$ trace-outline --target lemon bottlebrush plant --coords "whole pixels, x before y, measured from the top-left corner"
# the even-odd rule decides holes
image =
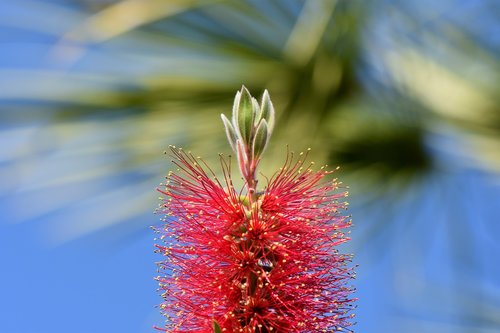
[[[323,180],[330,172],[322,168],[313,172],[313,163],[306,164],[306,153],[296,158],[288,152],[284,164],[260,189],[256,174],[259,162],[271,136],[275,120],[274,109],[267,91],[265,91],[260,105],[243,86],[235,98],[231,120],[222,115],[228,140],[237,157],[237,164],[245,183],[242,189],[235,188],[231,177],[232,169],[231,158],[220,157],[223,176],[219,179],[212,170],[202,159],[175,147],[171,147],[171,154],[178,170],[169,173],[166,183],[161,185],[159,191],[165,194],[159,209],[165,216],[163,227],[156,229],[164,243],[156,246],[165,258],[159,264],[161,274],[158,278],[164,301],[159,307],[166,318],[166,326],[159,329],[169,332],[260,332],[332,332],[344,330],[351,325],[352,289],[346,283],[354,274],[348,265],[349,255],[340,254],[336,247],[348,239],[344,232],[351,222],[342,212],[347,205],[343,200],[347,193],[338,190],[338,182]]]

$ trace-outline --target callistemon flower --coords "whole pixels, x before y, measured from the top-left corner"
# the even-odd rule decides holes
[[[345,331],[351,325],[352,289],[346,283],[355,275],[349,266],[350,256],[339,253],[337,246],[348,239],[344,232],[350,225],[350,220],[342,214],[347,205],[343,200],[347,193],[338,190],[338,182],[324,179],[330,172],[323,168],[313,171],[313,163],[306,162],[307,153],[294,157],[292,153],[287,153],[283,166],[259,188],[256,173],[260,158],[268,143],[274,125],[274,109],[266,90],[259,105],[244,86],[235,98],[232,121],[222,116],[229,141],[237,156],[237,165],[246,184],[240,190],[233,185],[231,159],[220,156],[222,176],[217,178],[211,168],[200,158],[179,148],[171,147],[171,155],[178,168],[176,172],[170,172],[165,183],[158,189],[165,195],[159,209],[165,215],[164,225],[157,230],[164,244],[156,246],[165,259],[159,264],[161,274],[158,278],[164,301],[159,307],[167,319],[165,327],[159,329],[169,332],[266,332],[326,332]]]

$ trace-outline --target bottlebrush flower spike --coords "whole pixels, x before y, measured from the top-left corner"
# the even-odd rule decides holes
[[[157,278],[164,301],[159,307],[167,319],[165,327],[158,329],[174,333],[181,332],[204,333],[214,332],[239,333],[331,332],[346,331],[351,324],[352,290],[346,283],[355,276],[348,264],[351,256],[338,253],[337,246],[348,240],[344,232],[351,224],[350,220],[341,214],[347,205],[343,200],[348,192],[338,192],[339,182],[324,182],[324,177],[332,172],[321,169],[313,171],[313,163],[306,164],[307,153],[294,158],[293,153],[288,153],[283,167],[270,178],[261,192],[257,191],[256,168],[271,135],[274,122],[274,109],[266,91],[260,106],[244,86],[237,94],[231,123],[226,117],[222,117],[231,146],[238,156],[238,166],[246,182],[245,188],[236,190],[231,179],[231,158],[220,157],[223,177],[219,180],[203,160],[179,148],[171,147],[171,153],[178,170],[170,173],[159,191],[165,195],[159,210],[165,215],[163,227],[157,230],[164,243],[156,248],[165,258],[158,264],[162,275]]]

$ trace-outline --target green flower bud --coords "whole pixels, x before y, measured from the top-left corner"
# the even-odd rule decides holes
[[[255,113],[254,110],[254,103],[252,97],[246,87],[242,86],[241,91],[239,95],[235,100],[235,105],[238,104],[235,111],[233,107],[233,124],[237,129],[245,145],[249,145],[251,140],[253,130]]]
[[[237,152],[236,143],[238,139],[238,135],[235,130],[228,118],[223,114],[221,114],[221,116],[225,129],[226,134],[229,142],[233,151]]]
[[[265,149],[267,145],[269,136],[267,123],[265,119],[262,119],[259,124],[257,128],[253,142],[253,149],[254,159],[257,160],[263,152]]]
[[[275,113],[274,108],[267,90],[265,90],[262,97],[261,107],[260,112],[258,117],[260,122],[260,119],[265,119],[267,123],[268,133],[269,131],[269,136],[270,136],[274,127],[275,119]]]

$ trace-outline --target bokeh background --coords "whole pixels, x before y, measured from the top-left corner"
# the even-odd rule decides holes
[[[171,144],[191,149],[213,164],[218,152],[229,153],[219,114],[229,114],[235,92],[244,84],[257,96],[267,87],[277,110],[277,128],[261,169],[267,175],[284,160],[286,143],[297,152],[311,147],[313,160],[342,168],[335,174],[350,186],[350,210],[355,224],[351,241],[344,250],[354,254],[358,270],[356,332],[438,333],[500,333],[500,4],[495,0],[369,0],[281,0],[226,1],[218,0],[0,0],[0,333],[81,333],[96,332],[145,333],[163,322],[155,306],[161,299],[156,293],[154,235],[148,227],[160,223],[153,212],[158,203],[155,188],[172,166],[162,153]]]

